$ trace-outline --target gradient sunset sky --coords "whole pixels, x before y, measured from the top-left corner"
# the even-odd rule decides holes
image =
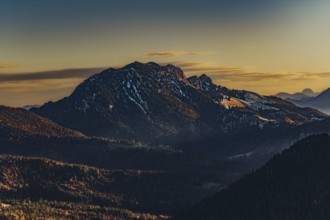
[[[118,67],[134,61],[146,62],[171,63],[183,68],[187,76],[205,73],[212,77],[216,83],[230,88],[250,90],[266,95],[274,94],[281,91],[296,92],[306,88],[311,88],[316,91],[322,91],[330,86],[330,0],[205,0],[201,1],[175,0],[28,0],[0,0],[0,104],[19,106],[30,104],[41,104],[50,100],[56,100],[70,94],[76,85],[87,77],[109,67]]]

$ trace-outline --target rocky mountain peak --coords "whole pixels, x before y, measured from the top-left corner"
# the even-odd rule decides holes
[[[158,64],[154,62],[143,63],[136,61],[134,62],[129,64],[121,68],[116,69],[112,68],[110,68],[104,71],[100,74],[103,77],[109,77],[109,76],[114,74],[118,75],[118,73],[122,77],[127,77],[127,75],[130,77],[136,76],[139,78],[144,77],[156,79],[154,78],[164,78],[174,76],[174,79],[182,80],[186,80],[186,76],[184,74],[183,70],[171,64],[170,64],[163,66]],[[98,74],[97,74],[90,78],[90,79],[94,79]]]
[[[215,87],[217,85],[214,85],[211,78],[204,74],[200,75],[202,76],[193,76],[188,78],[188,81],[194,86],[199,89],[206,91],[208,91]]]
[[[202,81],[210,84],[212,83],[212,79],[206,75],[204,74],[203,74],[198,78]]]
[[[183,70],[173,65],[169,64],[165,66],[168,72],[171,73],[176,76],[177,79],[186,79],[186,75],[185,77]]]

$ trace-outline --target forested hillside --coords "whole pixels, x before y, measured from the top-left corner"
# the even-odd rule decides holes
[[[276,220],[280,219],[301,220],[330,219],[330,213],[329,207],[330,199],[330,174],[329,170],[330,160],[330,137],[327,135],[319,135],[310,137],[298,142],[289,149],[275,156],[266,165],[254,172],[246,176],[219,193],[215,196],[203,201],[191,209],[185,217],[180,217],[180,219],[197,219],[214,220],[218,219],[233,220],[251,219],[258,220]]]

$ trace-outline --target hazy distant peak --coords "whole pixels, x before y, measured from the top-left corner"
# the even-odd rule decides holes
[[[319,95],[323,95],[321,94],[326,95],[324,94],[330,95],[330,88],[329,88],[325,90]]]
[[[330,101],[329,103],[330,97],[330,88],[327,89],[319,94],[318,93],[314,93],[314,95],[307,98],[308,99],[293,100],[289,100],[291,101],[299,106],[306,107],[310,107],[315,108],[325,113],[330,114]],[[313,93],[313,91],[308,89],[305,91],[309,92],[312,91]]]
[[[312,90],[313,89],[307,88],[305,89],[300,93],[302,93],[308,96],[313,97],[317,95],[317,93]]]
[[[306,100],[310,98],[314,97],[318,95],[318,93],[314,92],[312,89],[308,88],[306,88],[300,92],[294,93],[293,94],[284,92],[277,93],[275,96],[276,96],[283,99],[293,100],[295,101]]]
[[[306,93],[314,93],[314,91],[312,89],[308,88],[305,89],[301,92]]]

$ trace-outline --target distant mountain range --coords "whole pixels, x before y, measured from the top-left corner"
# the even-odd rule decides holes
[[[282,92],[279,93],[274,96],[281,98],[285,100],[287,99],[292,100],[299,100],[306,99],[306,100],[313,97],[315,97],[320,93],[317,93],[310,89],[305,89],[301,92],[298,92],[293,94]]]
[[[304,107],[311,107],[319,110],[325,113],[330,114],[330,88],[329,88],[317,96],[309,99],[304,99],[292,102],[295,103],[295,104]]]
[[[303,92],[299,93],[292,94],[284,93],[278,93],[276,96],[289,101],[299,106],[304,107],[309,107],[317,109],[325,113],[330,114],[330,88],[320,93],[315,93],[311,90],[306,88]]]
[[[116,69],[111,68],[91,77],[78,86],[70,96],[56,102],[49,102],[39,108],[32,108],[31,111],[42,116],[50,119],[63,126],[80,131],[89,136],[98,136],[125,139],[131,139],[162,143],[173,143],[189,139],[194,140],[212,136],[220,136],[233,131],[237,132],[255,128],[260,129],[274,128],[284,126],[295,126],[324,118],[324,114],[312,109],[301,108],[275,97],[265,97],[255,93],[246,91],[232,90],[213,84],[212,80],[206,75],[186,77],[181,69],[172,65],[162,66],[155,63],[144,64],[136,62],[122,68]]]
[[[282,219],[299,220],[330,219],[330,212],[328,208],[330,197],[330,192],[329,188],[330,180],[329,166],[330,160],[330,138],[327,134],[326,135],[313,136],[298,142],[289,149],[276,156],[265,165],[256,171],[247,175],[243,178],[230,186],[213,197],[204,200],[179,219],[202,219],[209,220],[220,219],[233,220],[250,219],[261,220],[265,219],[274,220]]]

